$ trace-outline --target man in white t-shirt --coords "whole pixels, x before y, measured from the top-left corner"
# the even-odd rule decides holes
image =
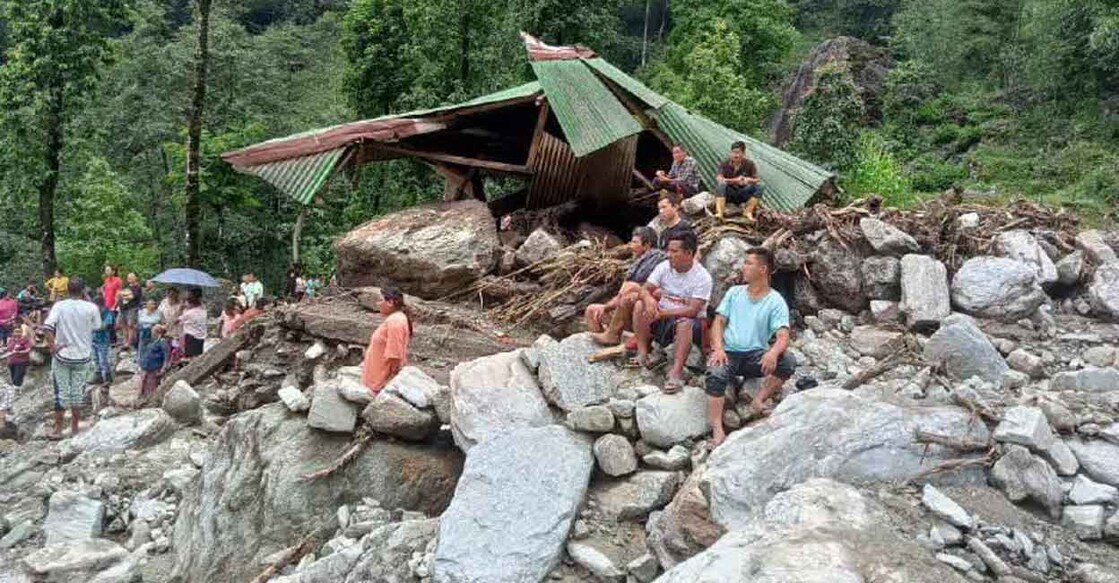
[[[91,302],[82,299],[84,284],[79,278],[71,278],[68,285],[68,298],[54,303],[43,326],[47,334],[47,341],[52,353],[51,376],[54,394],[54,428],[49,437],[56,440],[61,436],[65,410],[71,410],[71,435],[77,434],[81,417],[80,412],[85,402],[84,388],[93,375],[92,350],[93,332],[103,325],[99,308]]]
[[[696,259],[698,241],[695,233],[689,230],[670,234],[667,243],[668,259],[657,266],[647,280],[634,311],[634,328],[637,338],[637,365],[650,366],[656,364],[650,359],[651,341],[655,340],[662,346],[674,345],[672,365],[663,390],[669,394],[677,392],[683,387],[683,370],[693,342],[703,344],[703,321],[712,289],[712,277]]]

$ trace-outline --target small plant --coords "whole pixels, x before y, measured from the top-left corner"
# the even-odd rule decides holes
[[[864,132],[857,140],[855,150],[855,162],[847,174],[845,186],[852,197],[859,198],[871,195],[879,195],[886,206],[906,207],[913,204],[917,199],[900,163],[894,156],[880,137],[870,132]]]

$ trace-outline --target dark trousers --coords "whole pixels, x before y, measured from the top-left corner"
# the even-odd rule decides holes
[[[761,359],[765,353],[764,349],[744,352],[727,351],[728,363],[722,366],[708,367],[705,381],[705,392],[709,395],[715,397],[724,396],[727,387],[735,377],[754,378],[761,378],[765,376],[761,369]],[[795,371],[796,364],[795,359],[785,351],[779,358],[773,375],[780,379],[786,380],[792,377]]]
[[[723,197],[728,201],[737,204],[744,204],[752,198],[760,198],[762,194],[762,188],[758,185],[754,185],[742,186],[723,183],[717,185],[716,190],[718,196]]]
[[[21,387],[23,383],[25,376],[29,366],[29,363],[9,364],[9,370],[12,384],[17,387]]]

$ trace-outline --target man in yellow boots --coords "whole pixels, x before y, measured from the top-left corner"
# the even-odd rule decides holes
[[[716,179],[716,214],[721,220],[724,216],[727,199],[736,204],[744,205],[744,216],[752,223],[755,219],[754,214],[759,203],[762,192],[762,188],[758,179],[756,165],[746,157],[746,144],[741,141],[737,141],[732,144],[728,159],[721,164]]]

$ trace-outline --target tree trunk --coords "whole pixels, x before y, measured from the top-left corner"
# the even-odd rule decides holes
[[[194,72],[194,82],[188,122],[187,158],[185,195],[186,194],[185,210],[187,233],[187,264],[196,268],[199,264],[201,210],[200,191],[200,140],[206,89],[206,81],[208,61],[208,34],[211,0],[195,0],[195,21],[197,26],[196,47],[193,64]]]
[[[64,144],[64,89],[60,80],[58,85],[52,89],[46,115],[46,125],[47,139],[46,156],[47,172],[39,188],[39,221],[43,272],[47,278],[51,277],[56,268],[54,212],[54,203],[60,172],[62,151]]]
[[[648,32],[651,0],[646,0],[645,9],[645,13],[643,27],[641,61],[641,65],[643,68],[646,64],[648,41]]]
[[[298,214],[293,228],[292,237],[292,261],[293,265],[300,263],[300,241],[306,215],[308,211],[308,206],[302,206]]]

